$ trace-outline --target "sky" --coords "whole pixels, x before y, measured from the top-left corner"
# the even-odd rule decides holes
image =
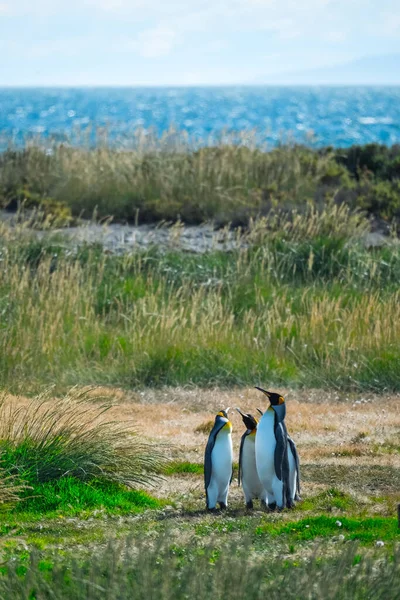
[[[265,82],[272,83],[281,74],[328,67],[368,56],[400,53],[400,0],[125,0],[0,0],[0,86],[27,85],[33,86],[110,85],[217,85]]]

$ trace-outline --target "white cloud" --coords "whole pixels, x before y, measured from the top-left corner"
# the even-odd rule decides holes
[[[141,9],[146,6],[146,0],[84,0],[84,4],[106,12],[130,11],[137,10]]]
[[[89,3],[95,5],[98,9],[106,11],[106,12],[113,11],[120,9],[123,5],[123,0],[103,0],[99,1],[91,2]]]
[[[223,50],[226,50],[229,46],[229,45],[226,41],[220,40],[214,40],[207,43],[204,48],[205,51],[211,53],[217,53]]]
[[[298,37],[306,33],[314,33],[316,26],[318,31],[323,31],[331,26],[327,17],[327,11],[333,0],[276,0],[189,0],[182,11],[179,0],[163,4],[154,16],[159,25],[168,26],[181,33],[199,32],[255,31],[265,30],[274,33],[282,39],[290,39]],[[154,0],[151,5],[154,10]]]
[[[329,42],[334,43],[340,43],[344,42],[347,38],[347,32],[343,30],[332,30],[334,31],[329,31],[323,35],[324,39]]]
[[[52,40],[37,42],[27,49],[28,58],[39,59],[47,57],[51,55],[67,57],[75,57],[81,54],[84,46],[86,46],[86,41],[83,37],[79,39],[68,39]]]
[[[400,13],[385,13],[383,17],[383,22],[381,30],[384,35],[393,36],[397,36],[400,32]]]
[[[136,41],[134,42],[134,46],[139,55],[148,58],[156,58],[168,55],[171,51],[176,41],[176,35],[174,30],[169,27],[161,25],[157,27],[142,31],[137,37]]]

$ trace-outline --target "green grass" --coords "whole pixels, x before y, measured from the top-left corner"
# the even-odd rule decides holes
[[[208,523],[204,523],[197,525],[195,530],[197,535],[205,537],[215,534],[228,536],[235,532],[241,532],[252,533],[257,537],[277,538],[290,544],[320,539],[332,540],[340,535],[344,536],[342,541],[355,540],[364,545],[370,546],[377,541],[391,542],[400,540],[400,532],[397,525],[397,519],[388,517],[371,517],[362,515],[351,517],[318,515],[292,520],[283,519],[276,515],[267,515],[250,520],[246,516],[240,516],[236,518],[221,519]]]
[[[199,463],[193,463],[185,461],[181,462],[182,461],[173,461],[168,465],[164,471],[165,475],[184,474],[204,474],[204,465]]]
[[[307,518],[285,524],[270,526],[267,524],[261,526],[256,529],[256,535],[266,534],[274,536],[280,536],[285,534],[296,540],[306,541],[321,537],[326,537],[342,535],[348,540],[357,540],[362,543],[366,544],[370,544],[375,541],[382,541],[386,542],[400,540],[400,532],[397,523],[397,519],[385,517],[364,517],[360,518],[336,517],[328,517],[324,515]],[[340,521],[341,526],[337,525]]]
[[[204,465],[201,463],[196,463],[185,461],[171,461],[163,471],[164,475],[170,476],[176,474],[191,474],[204,475]],[[233,465],[234,470],[238,470],[238,464],[234,462]]]
[[[280,599],[284,589],[285,597],[295,600],[324,598],[330,600],[397,598],[400,593],[400,578],[398,548],[390,555],[380,548],[365,556],[356,544],[341,545],[333,557],[325,554],[320,550],[307,560],[293,556],[293,547],[284,559],[270,554],[267,549],[256,551],[249,538],[244,536],[240,542],[223,542],[215,540],[205,545],[193,541],[185,545],[173,543],[167,532],[149,547],[145,540],[128,538],[116,543],[112,543],[90,556],[78,558],[68,555],[47,557],[37,551],[3,565],[0,580],[0,597],[18,599],[35,598],[39,599],[90,598],[94,600],[103,598],[136,599],[154,597],[171,600],[196,597],[201,600],[212,597],[218,600],[228,597],[239,600],[245,597]]]
[[[331,488],[314,496],[303,499],[299,507],[302,511],[314,510],[323,511],[335,509],[338,509],[342,511],[352,511],[359,505],[355,498],[346,493],[335,488]]]
[[[129,514],[148,509],[156,509],[162,507],[164,503],[158,500],[141,490],[130,490],[117,483],[100,481],[84,482],[73,477],[65,477],[58,480],[35,485],[33,489],[25,493],[15,508],[13,512],[17,513],[39,514],[45,517],[47,513],[60,512],[65,516],[79,514],[83,511],[92,511],[96,509],[100,509],[113,514]]]

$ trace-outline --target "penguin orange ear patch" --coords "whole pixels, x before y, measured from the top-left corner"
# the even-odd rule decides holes
[[[279,405],[283,404],[285,401],[283,397],[281,396],[280,395],[278,402]]]
[[[221,411],[217,413],[217,416],[225,417],[225,416],[222,411]]]

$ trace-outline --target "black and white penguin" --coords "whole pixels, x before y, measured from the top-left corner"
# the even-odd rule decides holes
[[[259,498],[262,506],[266,506],[266,493],[259,478],[256,465],[255,448],[255,442],[257,433],[257,426],[258,422],[256,418],[249,413],[245,414],[238,408],[235,408],[241,416],[246,429],[241,439],[239,455],[239,462],[238,483],[242,485],[246,502],[246,506],[249,510],[253,508],[253,499]]]
[[[270,406],[263,414],[257,428],[256,445],[256,462],[258,475],[267,495],[267,502],[270,509],[277,507],[281,509],[286,507],[293,508],[295,499],[299,499],[299,460],[297,450],[293,441],[289,438],[285,422],[286,407],[284,398],[279,394],[267,391],[261,388],[256,387],[270,399]]]
[[[227,507],[227,503],[229,488],[232,479],[233,471],[233,457],[232,438],[231,434],[232,430],[232,425],[228,418],[228,409],[219,411],[216,416],[214,425],[209,437],[205,451],[204,466],[204,471],[206,498],[207,510],[215,510],[216,504],[219,503],[221,511]]]
[[[301,500],[300,493],[300,463],[296,445],[294,441],[288,433],[285,421],[283,421],[282,424],[286,432],[288,442],[289,464],[295,466],[295,472],[292,468],[289,473],[289,476],[293,482],[296,481],[294,485],[296,490],[294,500],[299,501]],[[258,407],[257,410],[261,416],[264,414]],[[291,452],[293,459],[292,461],[290,457]]]

